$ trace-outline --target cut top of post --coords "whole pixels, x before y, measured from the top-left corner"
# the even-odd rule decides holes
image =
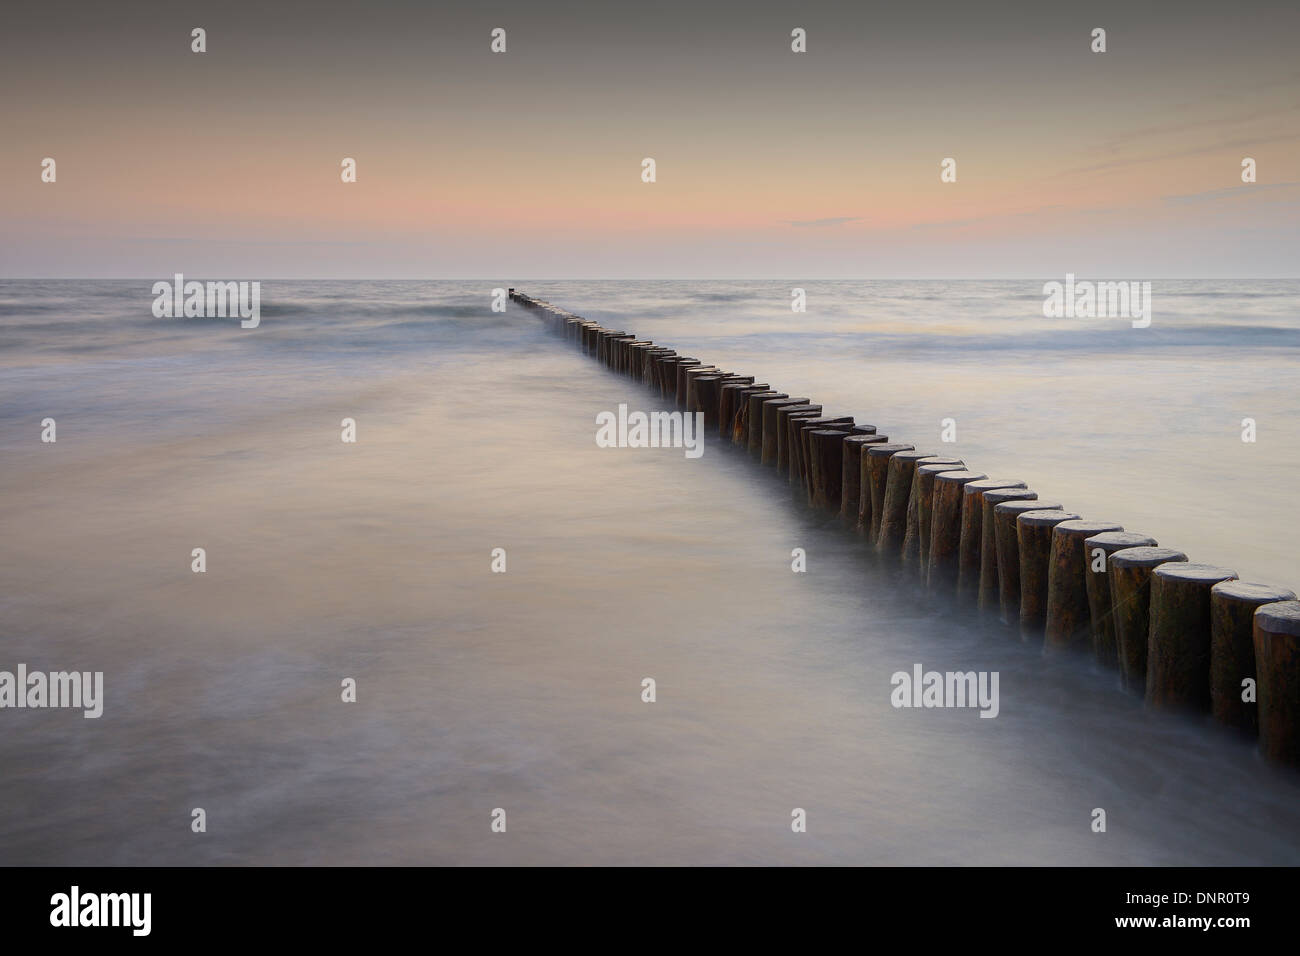
[[[1154,573],[1158,577],[1204,584],[1215,583],[1226,580],[1234,579],[1238,576],[1234,570],[1201,563],[1180,562],[1157,567]]]
[[[1297,595],[1290,589],[1241,581],[1236,579],[1218,582],[1212,589],[1213,593],[1229,599],[1258,604],[1288,601],[1294,601]]]
[[[1009,514],[1017,516],[1024,513],[1036,510],[1062,511],[1064,507],[1060,504],[1052,502],[1042,502],[1035,499],[1025,500],[1008,500],[1000,502],[995,502],[995,512],[999,514]],[[996,493],[990,492],[985,495],[985,501],[993,501],[992,496]]]
[[[1025,482],[1017,480],[1005,480],[986,478],[972,480],[964,485],[964,494],[968,495],[980,492],[1001,489],[1023,489],[1027,487]]]
[[[1167,562],[1187,562],[1187,556],[1183,553],[1171,548],[1143,546],[1120,550],[1113,553],[1111,557],[1112,561],[1120,566],[1133,567],[1154,567]]]
[[[1254,622],[1269,634],[1285,634],[1293,636],[1300,636],[1300,601],[1285,601],[1264,605],[1257,609],[1254,615]]]
[[[1154,538],[1140,533],[1117,530],[1093,535],[1085,539],[1085,543],[1089,548],[1098,547],[1108,552],[1139,547],[1155,547],[1158,543]]]
[[[985,478],[984,474],[966,470],[956,470],[943,472],[936,475],[937,482],[966,484],[978,480]]]
[[[1123,526],[1119,523],[1097,520],[1069,519],[1057,525],[1056,533],[1066,536],[1087,538],[1103,533],[1123,532]]]
[[[1038,527],[1058,525],[1066,521],[1079,519],[1079,515],[1046,507],[1020,512],[1017,517],[1018,522],[1024,525]]]

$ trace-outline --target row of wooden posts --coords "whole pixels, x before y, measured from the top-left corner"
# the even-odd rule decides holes
[[[1259,737],[1260,749],[1271,760],[1300,766],[1300,603],[1289,589],[1239,581],[1231,569],[1190,562],[1185,554],[1114,522],[1086,520],[1055,501],[1045,500],[1019,480],[991,478],[960,461],[893,440],[849,416],[832,414],[808,397],[790,396],[748,375],[734,373],[621,330],[611,329],[510,289],[511,299],[540,313],[555,331],[610,368],[645,384],[664,401],[703,415],[705,424],[789,481],[813,508],[835,513],[878,551],[897,555],[934,589],[949,589],[1017,629],[1022,640],[1041,643],[1049,653],[1081,649],[1118,672],[1124,686],[1142,694],[1151,708],[1212,713],[1220,722]]]

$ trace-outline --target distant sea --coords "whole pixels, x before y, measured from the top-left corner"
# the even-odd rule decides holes
[[[1261,762],[1250,744],[1202,719],[1152,714],[1087,661],[1049,659],[873,559],[857,539],[794,500],[782,482],[714,438],[697,461],[671,449],[600,449],[593,440],[599,411],[659,407],[642,388],[600,369],[518,307],[490,312],[491,282],[263,281],[261,327],[241,330],[238,319],[155,319],[146,281],[0,281],[0,669],[104,671],[104,716],[52,710],[0,710],[0,864],[423,863],[1300,864],[1300,779]],[[1137,330],[1125,319],[1044,319],[1041,282],[516,281],[524,292],[815,400],[897,439],[958,456],[989,476],[1017,479],[1087,517],[1110,519],[1251,580],[1300,589],[1293,512],[1300,465],[1300,281],[1153,281],[1153,324]],[[890,675],[918,663],[933,670],[998,670],[1001,714],[891,708]],[[808,552],[808,573],[790,573],[794,547]],[[507,573],[490,572],[492,548],[507,550]],[[807,810],[808,833],[790,832],[794,807]],[[807,290],[807,313],[791,312],[792,287]],[[42,419],[57,420],[57,443],[40,442]],[[339,441],[343,418],[356,420],[357,443]],[[1107,810],[1107,833],[1091,832],[1093,809]],[[643,678],[656,679],[657,702],[641,702]],[[507,811],[507,833],[491,832],[493,809]],[[942,420],[955,420],[957,442],[940,443]],[[202,547],[208,571],[191,573],[192,549]],[[357,702],[339,699],[343,679],[356,680]],[[193,809],[206,811],[207,833],[191,832]],[[1254,419],[1257,441],[1241,441],[1245,418]]]

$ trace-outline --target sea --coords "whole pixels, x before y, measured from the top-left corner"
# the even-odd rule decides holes
[[[812,511],[780,477],[712,434],[698,459],[673,448],[602,448],[594,441],[601,412],[668,408],[645,388],[599,366],[515,303],[493,312],[494,289],[509,287],[759,380],[997,478],[1017,479],[1085,517],[1112,520],[1250,581],[1299,588],[1294,501],[1300,473],[1300,280],[1153,280],[1150,327],[1121,318],[1045,318],[1042,281],[261,281],[261,324],[245,330],[237,318],[155,318],[153,279],[0,281],[0,670],[103,672],[103,716],[72,709],[0,709],[0,864],[7,865],[1176,865],[1300,865],[1300,774],[1264,763],[1251,741],[1202,717],[1152,712],[1091,659],[1044,652],[875,554],[831,516]],[[927,670],[999,674],[999,712],[893,707],[892,674]],[[806,312],[792,311],[793,288],[805,290]]]

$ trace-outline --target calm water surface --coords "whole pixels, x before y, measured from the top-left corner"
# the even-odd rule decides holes
[[[1106,673],[1076,660],[1049,660],[872,558],[855,538],[798,504],[773,475],[714,441],[697,461],[676,450],[609,450],[594,445],[595,414],[618,407],[658,408],[645,391],[575,353],[521,309],[489,313],[487,283],[264,282],[262,327],[243,331],[237,321],[153,319],[148,282],[0,282],[0,668],[104,670],[107,701],[99,721],[68,711],[0,711],[0,864],[491,863],[1300,864],[1300,780],[1262,764],[1249,745],[1203,721],[1149,714]],[[579,313],[762,379],[997,477],[1017,478],[1088,517],[1112,519],[1254,581],[1299,586],[1291,513],[1300,459],[1300,282],[1155,282],[1155,322],[1044,320],[1039,283],[848,282],[808,284],[809,313],[790,313],[790,283],[518,282],[519,287]],[[894,710],[889,675],[919,662],[928,669],[1000,671],[1000,717],[982,721],[973,710]],[[941,419],[956,418],[958,443],[939,444]],[[339,441],[341,418],[357,419],[358,444]],[[790,573],[793,547],[807,549],[809,573]],[[508,573],[488,572],[494,547],[507,549]],[[807,809],[808,833],[790,832],[791,808]],[[42,418],[57,419],[57,444],[39,442]],[[207,549],[208,573],[190,573],[192,548]],[[340,702],[342,678],[357,679],[358,703]],[[190,832],[192,808],[206,809],[208,833]],[[640,702],[642,678],[657,680],[658,702]],[[508,833],[489,830],[495,807],[508,811]],[[1258,442],[1239,440],[1244,417],[1257,420]],[[1105,835],[1088,827],[1095,807],[1108,811]]]

